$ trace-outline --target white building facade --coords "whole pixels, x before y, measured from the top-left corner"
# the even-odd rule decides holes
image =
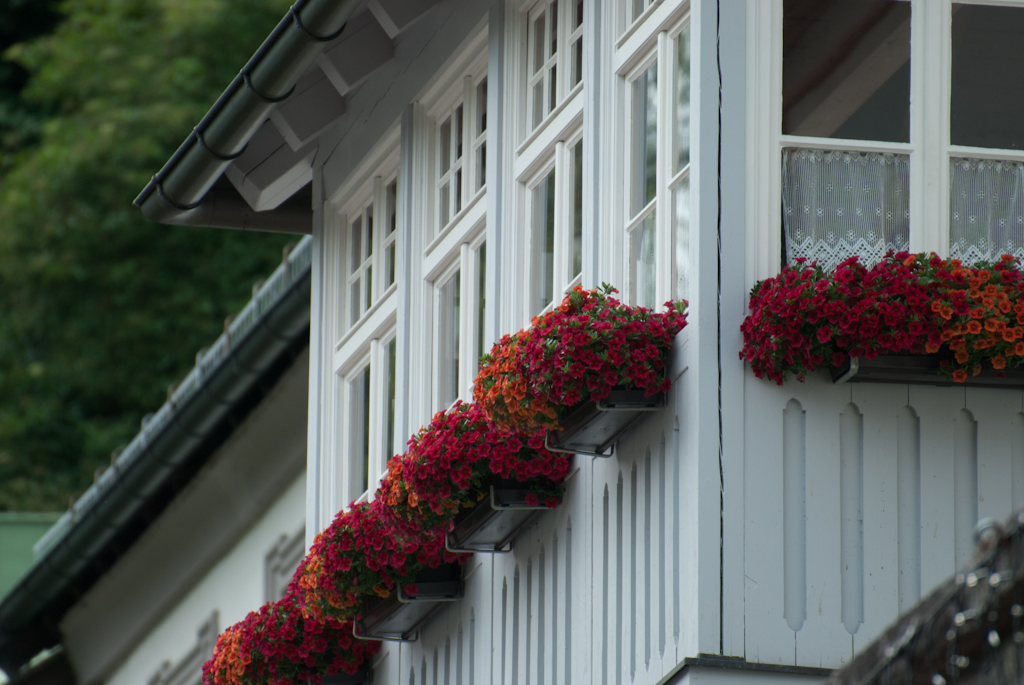
[[[614,284],[629,303],[656,307],[670,298],[689,300],[689,324],[675,342],[669,405],[620,439],[612,458],[577,457],[564,502],[521,536],[509,554],[476,554],[464,568],[465,597],[440,611],[412,642],[388,643],[373,663],[374,683],[430,684],[666,683],[714,679],[749,682],[815,680],[839,666],[968,559],[973,525],[982,516],[1005,517],[1024,497],[1024,394],[1020,390],[833,382],[824,372],[783,386],[759,379],[738,358],[749,289],[801,255],[832,265],[854,253],[875,261],[890,247],[974,259],[1023,254],[1021,94],[1017,65],[1013,36],[1024,20],[1022,0],[653,0],[448,0],[432,3],[375,0],[353,4],[346,31],[328,37],[293,79],[265,77],[263,94],[291,94],[214,147],[212,123],[203,146],[226,151],[260,140],[192,185],[175,180],[173,159],[155,181],[172,222],[184,223],[223,170],[241,195],[271,220],[292,194],[311,185],[313,259],[306,544],[350,501],[371,497],[388,459],[435,412],[470,397],[477,359],[500,335],[522,329],[576,285]],[[307,9],[301,24],[307,36],[329,33]]]

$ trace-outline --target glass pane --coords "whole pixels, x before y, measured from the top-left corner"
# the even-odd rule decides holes
[[[538,312],[546,307],[553,299],[554,287],[554,269],[555,216],[555,173],[553,169],[532,191],[533,277],[535,298],[533,310]]]
[[[549,88],[549,102],[548,111],[551,112],[557,104],[557,66],[552,66],[549,71],[549,78],[548,82]]]
[[[363,261],[362,248],[362,218],[360,215],[351,225],[351,258],[350,273],[355,273]]]
[[[479,83],[476,90],[477,110],[477,126],[476,135],[478,136],[485,132],[487,127],[487,82],[486,78]]]
[[[454,181],[455,201],[454,210],[457,214],[462,208],[462,170],[461,168],[456,171]]]
[[[957,145],[1024,150],[1024,51],[1021,46],[1024,29],[1024,7],[1001,7],[954,4],[952,24],[951,143]]]
[[[571,158],[573,178],[573,230],[569,270],[570,278],[574,278],[581,273],[582,267],[582,207],[583,185],[583,145],[581,140],[574,145]]]
[[[631,216],[634,216],[654,198],[656,193],[657,91],[657,63],[655,62],[632,83],[632,161]]]
[[[680,171],[689,164],[690,144],[690,27],[686,26],[676,39],[676,70],[674,86],[674,147],[675,151],[674,172]]]
[[[646,5],[645,0],[632,0],[631,6],[632,5],[631,9],[630,22],[634,21],[641,15],[644,10]]]
[[[395,267],[396,247],[394,243],[390,243],[385,249],[385,262],[384,266],[385,270],[385,288],[390,287],[395,281]]]
[[[350,312],[350,325],[356,323],[362,314],[360,304],[361,300],[360,295],[360,289],[361,279],[356,279],[350,286],[349,306]]]
[[[372,266],[368,266],[365,271],[362,279],[363,283],[364,303],[364,310],[369,309],[373,302],[372,297]]]
[[[575,41],[572,53],[572,62],[571,85],[574,86],[581,82],[582,78],[583,58],[583,41],[582,37]]]
[[[782,193],[785,258],[790,264],[797,256],[816,261],[828,272],[849,256],[858,255],[863,263],[870,266],[878,262],[888,250],[909,250],[908,155],[787,149],[783,151]]]
[[[676,278],[674,299],[689,299],[689,179],[686,175],[674,189],[672,201],[673,209],[673,223],[674,251]]]
[[[478,299],[477,306],[477,358],[482,357],[487,351],[485,336],[486,288],[486,242],[478,248],[476,256],[477,260],[477,275],[478,273],[477,294]]]
[[[556,54],[558,49],[557,45],[558,33],[557,29],[558,11],[558,4],[557,0],[555,0],[551,3],[549,12],[551,18],[550,25],[549,46],[550,44],[549,56],[553,56]]]
[[[486,185],[486,142],[482,142],[477,151],[477,184],[476,189],[478,190]]]
[[[370,368],[366,366],[353,380],[350,384],[350,451],[354,464],[361,466],[361,473],[355,474],[355,481],[360,493],[368,490],[368,483],[370,448],[370,434],[369,430],[370,410]]]
[[[543,78],[533,86],[533,100],[532,127],[535,128],[543,121],[544,111],[544,85]]]
[[[373,234],[374,226],[373,207],[372,205],[365,209],[366,238],[365,241],[365,254],[364,259],[370,257],[373,253]]]
[[[391,181],[386,188],[386,198],[385,205],[386,217],[385,236],[389,236],[396,230],[397,222],[397,181]]]
[[[654,309],[656,296],[655,285],[656,280],[655,247],[655,233],[656,215],[652,210],[633,231],[631,235],[631,261],[633,265],[631,284],[633,304]]]
[[[455,159],[456,161],[462,158],[463,152],[463,106],[459,105],[455,111]]]
[[[449,205],[450,199],[450,183],[445,183],[439,192],[439,224],[441,228],[447,225],[450,219],[450,209]]]
[[[545,14],[541,13],[534,21],[532,38],[534,49],[532,74],[538,72],[545,62],[544,56],[545,34]]]
[[[575,22],[573,28],[575,29],[580,27],[583,23],[583,0],[576,0],[574,18]]]
[[[437,384],[440,409],[450,406],[458,397],[458,381],[460,330],[460,273],[456,272],[451,278],[440,287],[438,299],[439,308],[438,317],[438,375]]]
[[[803,0],[783,0],[783,134],[903,142],[909,142],[910,36],[911,3],[886,0],[831,0],[827,2],[807,2]]]
[[[1010,254],[1019,259],[1024,259],[1024,163],[968,159],[952,159],[950,169],[950,257],[960,259],[969,264],[982,260],[996,261],[1003,254]]]
[[[396,392],[396,365],[397,339],[393,339],[386,345],[385,383],[384,383],[387,393],[385,412],[385,459],[389,459],[394,453],[395,412]]]
[[[439,173],[443,175],[451,167],[451,120],[449,116],[440,126],[439,133],[438,151],[439,159]]]

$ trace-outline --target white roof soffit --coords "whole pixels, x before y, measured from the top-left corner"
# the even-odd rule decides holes
[[[294,233],[311,233],[312,212],[309,194],[295,194],[309,184],[318,151],[318,136],[345,114],[345,95],[394,56],[394,38],[437,3],[432,0],[298,0],[185,141],[133,202],[154,222]]]

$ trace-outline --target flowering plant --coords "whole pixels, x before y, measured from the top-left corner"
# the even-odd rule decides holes
[[[526,499],[536,506],[540,494],[548,507],[557,506],[563,493],[562,483],[569,471],[569,460],[565,455],[552,453],[543,447],[543,433],[537,430],[527,434],[501,429],[490,421],[478,405],[457,402],[451,409],[436,414],[430,423],[409,440],[408,454],[395,456],[389,464],[388,473],[378,489],[376,501],[383,503],[397,527],[410,535],[423,534],[430,536],[447,533],[460,510],[473,507],[487,495],[489,485],[497,479],[517,481],[533,491]]]
[[[964,266],[960,260],[944,260],[936,254],[891,253],[869,270],[854,257],[844,261],[831,276],[815,264],[798,263],[784,268],[780,275],[758,283],[751,291],[750,314],[740,327],[745,341],[739,356],[749,362],[756,376],[766,376],[780,384],[791,374],[802,380],[807,372],[827,365],[840,366],[848,356],[872,359],[881,354],[941,354],[940,371],[958,383],[980,373],[984,364],[998,370],[1024,365],[1024,280],[1019,262],[1007,254],[996,261]]]
[[[379,642],[353,639],[351,621],[343,621],[333,618],[318,620],[303,615],[294,579],[285,597],[280,601],[267,604],[228,629],[218,637],[212,658],[203,665],[203,685],[266,685],[289,684],[310,679],[319,684],[322,674],[333,675],[340,672],[353,674],[381,647]]]
[[[611,296],[617,290],[606,284],[588,291],[578,286],[554,310],[533,319],[531,327],[503,337],[481,361],[481,370],[475,382],[474,399],[499,427],[524,430],[557,429],[563,410],[585,400],[597,401],[606,398],[616,385],[628,385],[645,390],[647,397],[666,390],[670,387],[665,359],[675,336],[686,324],[685,301],[667,303],[667,312],[657,312],[624,304]]]
[[[318,619],[327,616],[343,619],[360,618],[362,611],[361,599],[371,597],[387,598],[403,582],[407,594],[416,595],[416,587],[412,582],[417,571],[426,568],[435,568],[446,562],[461,561],[465,559],[445,550],[443,536],[421,539],[400,535],[386,525],[381,514],[382,505],[378,502],[351,505],[338,514],[330,526],[317,535],[298,577],[298,582],[304,601],[304,613]]]

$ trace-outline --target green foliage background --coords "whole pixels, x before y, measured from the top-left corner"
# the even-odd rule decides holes
[[[149,223],[130,202],[176,148],[287,10],[289,0],[68,0],[56,6],[61,17],[56,29],[40,38],[11,47],[4,55],[31,75],[22,89],[14,78],[6,94],[0,68],[0,279],[0,510],[60,510],[92,483],[95,470],[109,463],[111,451],[132,439],[143,415],[160,407],[169,385],[189,371],[197,351],[221,333],[224,318],[245,305],[253,282],[274,269],[288,237],[196,228],[160,226]],[[49,30],[45,15],[34,25],[37,31]],[[27,3],[9,0],[7,11]],[[0,41],[5,6],[0,4]]]

